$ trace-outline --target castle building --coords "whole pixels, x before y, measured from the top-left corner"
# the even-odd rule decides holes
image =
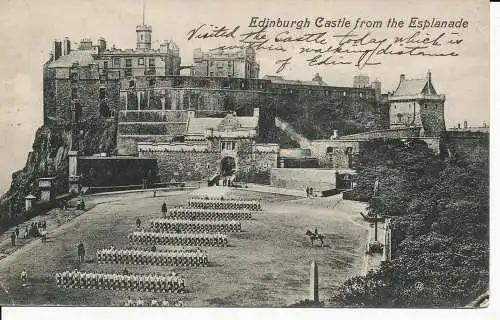
[[[426,77],[422,79],[407,79],[403,73],[400,77],[400,81],[398,86],[394,93],[390,94],[388,98],[390,105],[389,116],[390,128],[421,127],[421,136],[438,136],[445,130],[444,109],[445,95],[437,93],[432,83],[431,73],[429,70]]]
[[[44,120],[77,121],[93,116],[116,117],[119,109],[119,90],[135,86],[137,79],[146,77],[150,83],[154,83],[156,76],[179,75],[181,62],[178,45],[171,41],[163,41],[158,49],[152,48],[152,27],[144,24],[137,26],[136,31],[137,40],[135,49],[126,49],[108,48],[105,38],[99,38],[97,44],[93,44],[92,40],[87,38],[82,39],[78,47],[73,50],[69,39],[55,40],[53,53],[50,59],[44,66]]]
[[[256,59],[255,49],[251,48],[242,49],[237,51],[222,50],[218,50],[207,52],[202,52],[199,48],[194,50],[193,58],[194,64],[193,70],[194,76],[217,77],[251,78],[258,78],[260,66]]]
[[[354,76],[353,81],[353,87],[357,88],[361,88],[370,87],[370,80],[369,76],[363,74],[359,74],[359,75]]]
[[[175,141],[165,142],[139,142],[136,147],[140,157],[158,159],[159,175],[164,182],[194,180],[202,180],[217,174],[223,177],[227,177],[241,181],[247,179],[252,175],[268,173],[271,168],[276,168],[279,152],[278,144],[262,143],[255,143],[258,135],[259,109],[255,107],[253,116],[237,116],[235,112],[229,113],[224,118],[206,117],[195,117],[194,111],[189,111],[186,129]]]

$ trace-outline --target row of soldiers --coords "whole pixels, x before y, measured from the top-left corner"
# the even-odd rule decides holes
[[[200,200],[198,199],[207,200],[223,200],[227,201],[230,200],[234,201],[238,200],[242,200],[241,198],[225,196],[195,196],[197,195],[193,196],[189,199],[196,200]]]
[[[193,251],[180,250],[164,251],[160,252],[156,251],[146,251],[134,249],[119,249],[112,248],[108,249],[97,250],[97,263],[123,264],[156,265],[166,266],[167,265],[196,267],[201,266],[207,266],[208,262],[208,257],[207,252],[200,249]]]
[[[122,305],[126,307],[183,307],[183,302],[182,300],[171,302],[167,300],[158,300],[153,298],[150,302],[143,300],[144,299],[133,300],[129,297]]]
[[[195,208],[206,209],[245,209],[255,211],[260,211],[261,207],[260,202],[256,200],[221,200],[199,199],[190,199],[188,202],[188,206]]]
[[[118,274],[113,274],[86,272],[75,271],[66,271],[56,274],[56,283],[59,288],[77,288],[132,291],[140,291],[166,293],[184,293],[185,287],[185,279],[174,273],[168,276],[156,274],[151,275],[135,274],[130,275]]]
[[[227,246],[227,235],[220,233],[191,233],[187,234],[183,233],[178,233],[174,234],[170,233],[162,233],[142,231],[135,231],[129,235],[128,238],[130,242],[143,244],[170,245],[200,246]]]
[[[248,220],[252,218],[252,214],[249,210],[231,209],[230,210],[224,209],[203,209],[193,208],[180,207],[176,208],[169,209],[169,218],[173,219],[196,220]]]
[[[155,219],[151,221],[151,230],[158,232],[170,231],[183,232],[241,232],[241,222],[236,220],[222,221],[200,220],[183,220],[161,219]]]

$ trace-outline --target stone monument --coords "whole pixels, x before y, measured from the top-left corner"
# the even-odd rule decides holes
[[[319,301],[319,297],[318,278],[318,268],[317,264],[315,260],[314,259],[311,263],[310,270],[310,300],[315,302],[316,303],[320,302]]]

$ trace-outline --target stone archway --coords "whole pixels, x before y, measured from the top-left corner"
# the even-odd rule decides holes
[[[235,172],[236,166],[235,159],[232,157],[224,157],[221,161],[220,168],[221,176],[224,177],[231,176]]]

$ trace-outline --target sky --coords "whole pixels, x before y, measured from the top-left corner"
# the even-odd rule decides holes
[[[179,46],[183,65],[192,64],[192,50],[199,47],[205,50],[230,43],[226,39],[198,40],[187,41],[187,32],[201,24],[235,26],[240,25],[242,30],[250,30],[248,24],[252,16],[287,19],[286,20],[323,17],[327,20],[335,20],[341,16],[354,21],[358,17],[368,20],[386,20],[392,17],[407,21],[411,17],[449,19],[463,18],[469,21],[469,28],[458,30],[463,41],[458,47],[459,57],[387,57],[381,59],[382,65],[366,67],[361,71],[351,65],[310,67],[298,58],[280,74],[287,79],[310,80],[317,71],[329,85],[351,86],[353,76],[362,73],[381,81],[383,92],[396,90],[400,73],[410,77],[423,77],[429,69],[432,73],[433,84],[438,92],[446,95],[445,115],[448,128],[467,119],[469,125],[478,125],[489,121],[489,1],[480,0],[464,1],[458,6],[456,1],[449,0],[369,1],[362,0],[354,1],[288,1],[282,0],[270,1],[260,0],[246,1],[146,0],[145,22],[153,27],[153,46],[163,39],[175,41]],[[106,38],[109,46],[114,45],[119,48],[135,48],[135,27],[142,22],[142,0],[49,0],[39,1],[17,0],[0,0],[1,5],[0,18],[0,54],[2,59],[0,65],[0,165],[0,191],[8,189],[12,172],[23,167],[31,148],[36,130],[43,123],[42,76],[42,64],[48,59],[54,38],[69,37],[72,42],[79,42],[81,38],[88,37],[95,41],[102,36]],[[260,76],[274,73],[276,69],[275,61],[286,56],[281,53],[259,50],[257,57],[261,64]],[[408,29],[388,31],[380,28],[372,33],[379,36],[409,35]],[[293,33],[313,32],[313,28]],[[322,31],[337,32],[330,28]],[[292,50],[297,48],[293,45],[288,45]]]

